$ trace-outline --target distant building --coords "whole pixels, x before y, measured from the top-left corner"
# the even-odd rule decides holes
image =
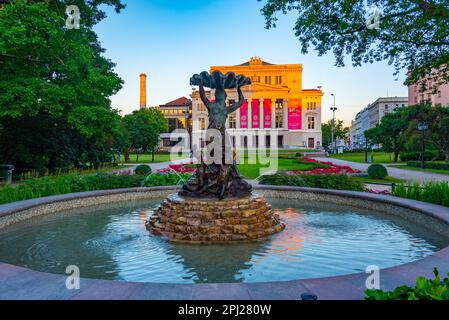
[[[408,99],[409,105],[414,105],[422,103],[429,103],[434,106],[436,105],[449,106],[449,83],[439,85],[429,78],[428,80],[424,80],[425,84],[425,88],[423,88],[422,84],[413,84],[408,87],[408,92],[409,96]]]
[[[184,129],[191,133],[192,127],[192,101],[186,97],[182,97],[175,100],[159,106],[157,108],[164,116],[167,121],[168,127],[168,132],[161,135],[161,148],[168,149],[174,146],[178,141],[170,141],[170,134],[174,131],[178,129]]]
[[[370,104],[356,115],[355,119],[352,122],[350,130],[351,149],[361,149],[365,147],[365,142],[364,132],[377,126],[385,115],[399,108],[403,108],[408,106],[408,97],[382,97],[377,99],[374,103]]]

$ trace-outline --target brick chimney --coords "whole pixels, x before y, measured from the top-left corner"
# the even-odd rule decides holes
[[[140,74],[140,109],[146,109],[147,107],[147,90],[146,86],[147,76],[145,73],[141,73],[143,74]]]

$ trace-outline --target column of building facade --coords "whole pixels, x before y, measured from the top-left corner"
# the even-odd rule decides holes
[[[264,120],[264,100],[265,99],[261,98],[259,100],[259,129],[264,129],[265,125]]]
[[[252,129],[252,99],[248,99],[247,116],[247,127],[248,129]]]
[[[284,99],[283,121],[283,125],[285,130],[288,130],[289,126],[288,119],[288,99]]]
[[[236,118],[236,129],[240,129],[241,128],[240,113],[240,108],[235,112]]]
[[[276,129],[276,99],[271,99],[271,129]]]

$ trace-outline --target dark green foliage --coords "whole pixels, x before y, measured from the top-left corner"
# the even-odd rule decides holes
[[[147,175],[151,173],[152,171],[150,166],[146,165],[140,165],[135,168],[135,173],[138,175]]]
[[[154,174],[147,176],[144,183],[146,187],[161,186],[173,186],[183,184],[190,178],[191,174],[179,173],[180,174],[170,173],[162,173],[160,174]]]
[[[265,185],[288,186],[307,187],[329,189],[363,191],[364,189],[363,184],[359,181],[346,175],[302,175],[298,174],[294,175],[290,175],[282,173],[271,175],[266,175],[259,178],[260,184]]]
[[[166,186],[178,185],[180,181],[185,181],[191,176],[188,174],[154,174],[150,175],[146,178],[141,175],[122,175],[102,173],[87,175],[73,174],[32,179],[24,181],[21,185],[0,187],[0,204],[55,195],[91,191],[141,187]]]
[[[140,187],[143,181],[143,176],[117,175],[102,173],[91,175],[81,175],[77,174],[47,177],[27,180],[17,186],[8,186],[0,189],[0,203],[6,203],[55,195],[88,191]]]
[[[400,156],[401,161],[405,162],[412,161],[416,161],[420,160],[421,155],[421,151],[407,151],[401,153]],[[425,157],[426,161],[437,160],[444,160],[444,155],[443,155],[439,152],[436,150],[426,150],[425,153]]]
[[[118,12],[124,7],[119,0],[102,0],[96,1],[76,0],[69,2],[80,8],[82,22],[79,30],[68,30],[65,26],[67,1],[37,1],[11,0],[0,11],[0,163],[10,163],[15,165],[18,170],[46,168],[52,169],[64,167],[72,168],[99,167],[111,161],[116,144],[117,137],[121,135],[120,117],[117,111],[111,109],[109,97],[117,92],[122,87],[122,81],[114,71],[114,64],[103,56],[104,52],[92,27],[106,17],[100,7],[104,5],[114,6]]]
[[[444,170],[449,170],[449,163],[445,162],[425,162],[425,168],[431,169]],[[422,163],[420,162],[422,161],[408,161],[406,166],[421,168]]]
[[[413,183],[397,185],[393,190],[393,195],[404,198],[427,202],[442,205],[449,207],[449,183],[445,181],[441,181],[439,182],[431,182],[427,183],[422,186],[418,183]]]
[[[381,290],[365,290],[366,300],[449,300],[449,275],[441,281],[438,269],[434,269],[435,278],[432,280],[421,277],[417,278],[415,287],[401,286],[390,292],[386,292]]]
[[[321,56],[331,52],[335,55],[337,67],[345,65],[345,56],[351,56],[353,66],[359,66],[377,61],[386,61],[395,66],[398,74],[404,70],[409,70],[407,82],[416,83],[424,76],[431,74],[435,79],[442,78],[447,81],[449,77],[449,6],[447,0],[423,1],[397,0],[379,0],[367,2],[377,6],[380,12],[379,28],[374,28],[367,24],[367,17],[374,12],[367,12],[366,1],[360,0],[258,0],[264,2],[265,6],[261,10],[266,19],[267,28],[274,27],[281,14],[291,13],[297,17],[294,29],[301,46],[302,53],[307,53],[312,46]]]
[[[388,176],[388,172],[384,165],[378,164],[373,164],[371,165],[370,165],[367,172],[369,177],[375,179],[382,179]]]
[[[332,119],[327,122],[322,124],[323,144],[323,148],[327,149],[331,147],[331,141],[332,123]],[[336,120],[335,122],[334,133],[334,138],[335,140],[339,139],[343,139],[343,140],[347,138],[349,134],[349,129],[348,127],[344,127],[344,124],[342,120]]]

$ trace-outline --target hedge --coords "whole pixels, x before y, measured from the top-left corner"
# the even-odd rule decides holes
[[[425,164],[425,168],[432,169],[445,170],[449,170],[449,163],[445,162],[427,162],[426,160]],[[408,161],[407,164],[407,166],[421,168],[422,163],[420,162],[422,161]]]
[[[363,191],[365,186],[360,181],[346,175],[334,175],[330,174],[324,175],[316,175],[296,174],[292,175],[284,173],[278,173],[273,175],[265,175],[259,178],[259,183],[263,185],[291,186],[330,189],[344,190]]]

